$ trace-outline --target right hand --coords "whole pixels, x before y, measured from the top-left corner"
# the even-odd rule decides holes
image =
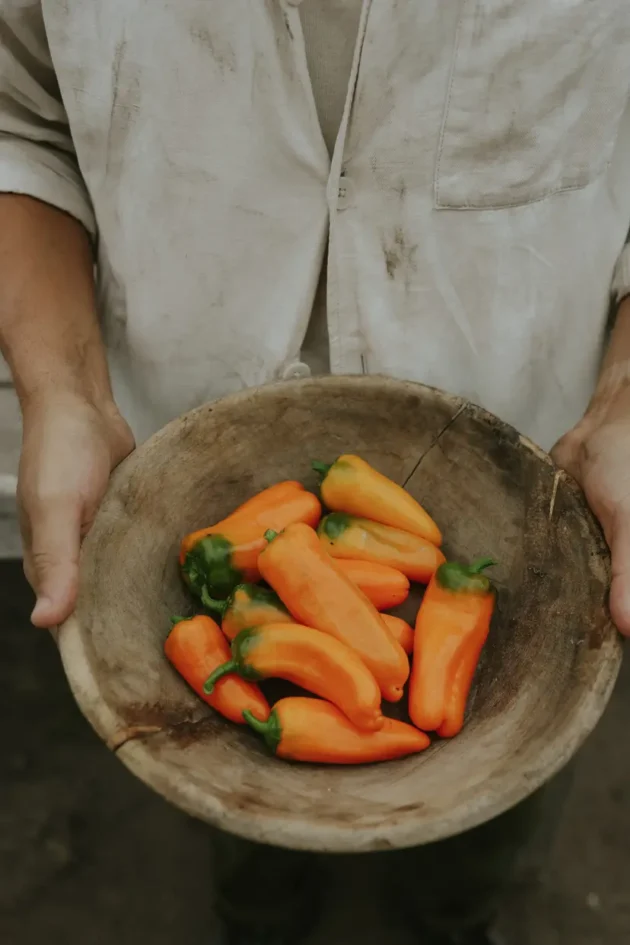
[[[130,429],[112,402],[99,408],[76,394],[51,394],[28,404],[23,410],[23,442],[18,482],[18,501],[24,552],[24,571],[38,599],[30,620],[36,627],[54,628],[71,614],[76,602],[80,543],[90,527],[107,487],[110,473],[134,448],[134,439]]]

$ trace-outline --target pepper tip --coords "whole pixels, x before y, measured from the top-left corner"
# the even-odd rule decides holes
[[[383,693],[383,697],[388,701],[394,703],[398,702],[402,699],[404,692],[403,687],[397,686],[391,686]]]

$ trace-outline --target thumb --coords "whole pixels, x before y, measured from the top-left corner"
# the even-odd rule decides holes
[[[630,637],[630,508],[622,508],[616,517],[611,541],[612,566],[613,576],[610,595],[610,607],[612,619],[622,634]]]
[[[550,454],[557,466],[564,470],[575,479],[579,471],[580,461],[580,453],[583,443],[583,439],[579,428],[574,428],[564,435],[553,447]]]
[[[27,573],[31,574],[37,599],[31,618],[32,623],[37,627],[49,628],[57,625],[67,618],[73,610],[77,594],[81,520],[80,505],[75,499],[58,499],[43,504],[37,515],[31,517],[30,524],[32,543],[27,555],[26,567]]]

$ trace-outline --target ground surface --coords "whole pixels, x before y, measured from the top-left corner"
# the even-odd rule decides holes
[[[31,599],[17,562],[1,562],[0,567],[0,719],[2,750],[0,757],[0,944],[18,945],[212,945],[209,847],[204,828],[169,807],[135,780],[101,745],[72,703],[52,640],[27,625]],[[580,756],[574,793],[569,801],[544,885],[515,900],[506,921],[511,945],[626,945],[630,940],[630,717],[630,667],[626,667],[606,717]],[[378,897],[359,887],[349,908],[342,908],[349,896],[340,871],[319,931],[308,945],[412,945],[413,939],[396,937],[377,907]],[[357,926],[356,915],[363,911],[365,920]]]

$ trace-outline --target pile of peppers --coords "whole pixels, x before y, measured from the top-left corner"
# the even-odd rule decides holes
[[[182,576],[200,610],[194,616],[174,618],[164,654],[198,696],[233,723],[251,726],[277,757],[293,761],[338,764],[359,764],[400,758],[427,749],[433,736],[451,739],[462,730],[473,679],[490,627],[497,594],[485,571],[496,562],[486,557],[468,565],[446,560],[441,548],[443,535],[429,514],[409,493],[359,457],[345,454],[330,465],[312,463],[321,478],[320,499],[295,480],[272,485],[240,506],[221,522],[188,534],[181,542],[179,561]],[[426,586],[413,626],[389,612],[408,600],[412,583]],[[282,679],[303,691],[270,704],[263,691],[265,679]],[[384,715],[383,703],[399,703],[406,695],[409,723]]]

